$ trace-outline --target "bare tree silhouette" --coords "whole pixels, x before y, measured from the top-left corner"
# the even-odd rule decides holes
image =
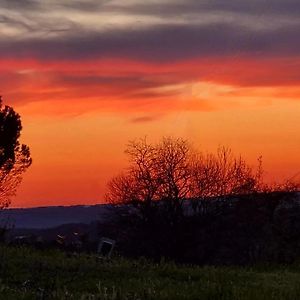
[[[168,216],[176,218],[182,215],[184,200],[189,199],[206,199],[214,197],[252,193],[261,189],[262,185],[262,165],[260,157],[257,168],[250,167],[241,156],[235,158],[230,149],[224,147],[220,147],[216,154],[205,154],[195,151],[187,140],[180,138],[164,137],[161,141],[155,144],[148,143],[146,138],[129,142],[125,152],[129,157],[129,168],[123,173],[111,179],[108,185],[108,191],[106,195],[106,201],[115,204],[132,204],[139,208],[143,217],[147,220],[152,217],[158,205],[164,209]]]
[[[145,138],[129,142],[125,152],[129,158],[130,166],[125,172],[111,179],[108,184],[108,191],[106,195],[106,201],[115,204],[132,204],[139,209],[144,219],[148,220],[153,217],[153,214],[156,209],[158,204],[158,200],[162,200],[169,212],[177,215],[181,213],[183,200],[189,196],[190,188],[190,168],[191,148],[186,139],[165,137],[157,144],[149,144]]]

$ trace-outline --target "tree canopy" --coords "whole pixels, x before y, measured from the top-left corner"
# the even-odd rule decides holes
[[[11,201],[11,197],[15,194],[16,190],[22,179],[22,175],[31,164],[32,160],[30,155],[30,151],[28,146],[20,143],[20,135],[22,128],[21,119],[19,114],[15,112],[13,108],[9,106],[3,105],[1,95],[0,97],[0,209],[7,207]]]

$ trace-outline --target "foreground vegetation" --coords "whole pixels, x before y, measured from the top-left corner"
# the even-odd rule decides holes
[[[166,262],[156,264],[142,259],[133,261],[126,260],[120,257],[116,257],[109,261],[104,261],[88,255],[72,256],[56,250],[39,251],[28,248],[9,248],[1,246],[0,251],[0,299],[7,299],[217,299],[243,300],[248,299],[297,299],[300,295],[300,264],[271,266],[239,267],[207,267],[181,266]]]

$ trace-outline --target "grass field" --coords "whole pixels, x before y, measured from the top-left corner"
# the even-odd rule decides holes
[[[133,299],[227,299],[233,300],[287,299],[294,300],[300,298],[300,265],[284,266],[260,266],[243,268],[239,267],[213,267],[179,266],[172,263],[162,262],[157,264],[141,259],[137,261],[116,257],[109,261],[102,261],[93,256],[70,257],[60,251],[39,251],[28,248],[9,248],[1,246],[0,251],[0,299]]]

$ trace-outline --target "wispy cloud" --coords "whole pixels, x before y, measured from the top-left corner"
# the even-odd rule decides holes
[[[152,115],[151,116],[147,115],[149,116],[143,116],[135,117],[130,120],[131,123],[140,123],[151,122],[156,120],[159,119],[160,116],[156,116]]]

